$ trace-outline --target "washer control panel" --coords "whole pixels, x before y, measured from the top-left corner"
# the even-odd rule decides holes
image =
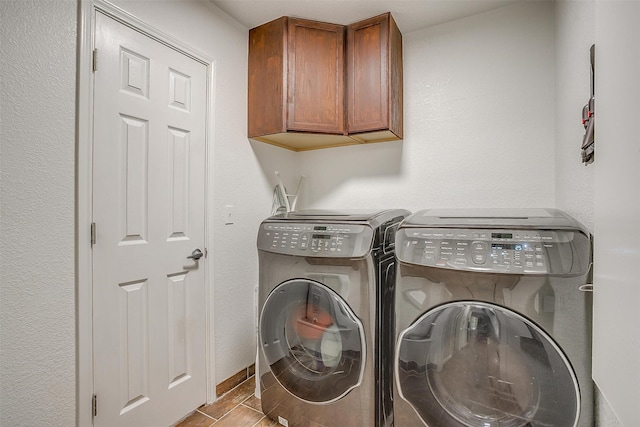
[[[373,239],[373,231],[371,227],[359,224],[292,223],[288,222],[262,223],[258,236],[258,249],[283,254],[303,256],[334,257],[361,257],[366,255],[371,248]]]
[[[399,260],[415,264],[444,268],[464,270],[521,274],[546,274],[565,270],[564,265],[567,261],[567,248],[571,258],[571,250],[568,244],[573,240],[574,232],[561,230],[478,229],[412,228],[406,228],[397,233],[396,248]]]

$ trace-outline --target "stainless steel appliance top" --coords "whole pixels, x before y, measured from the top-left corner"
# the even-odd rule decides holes
[[[402,263],[456,270],[512,274],[563,275],[581,275],[589,271],[591,264],[591,236],[584,226],[562,211],[551,209],[459,209],[455,210],[427,210],[419,211],[405,219],[400,225],[396,234],[396,255]]]
[[[585,227],[569,215],[557,209],[530,208],[526,209],[427,209],[416,212],[404,221],[403,225],[408,227],[415,226],[444,227],[458,228],[462,227],[475,228],[484,228],[515,227],[525,229],[529,228],[538,229],[574,229],[579,230],[586,234],[589,234]]]
[[[329,209],[306,209],[279,214],[266,219],[265,222],[270,221],[306,221],[329,222],[368,222],[373,227],[400,216],[406,217],[409,213],[408,211],[399,209],[388,209],[384,210],[364,209],[333,210]]]
[[[259,250],[290,255],[301,256],[343,258],[362,257],[367,255],[375,245],[383,245],[390,248],[394,247],[394,235],[397,224],[410,213],[406,210],[392,209],[390,210],[302,210],[281,214],[268,218],[261,224],[258,234],[257,246]]]

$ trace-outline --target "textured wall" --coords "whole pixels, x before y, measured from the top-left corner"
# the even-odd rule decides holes
[[[74,190],[76,1],[28,1],[0,1],[0,76],[1,80],[0,160],[1,164],[0,199],[0,354],[0,426],[39,425],[73,426],[75,422],[75,319],[74,288]]]
[[[640,293],[638,270],[640,259],[640,150],[637,125],[640,114],[638,77],[640,73],[640,51],[637,46],[640,35],[640,1],[596,1],[596,20],[597,71],[596,78],[596,153],[595,168],[594,255],[595,259],[594,280],[594,325],[593,378],[623,426],[637,426],[640,419],[640,406],[637,401],[640,394],[640,335],[635,321]]]
[[[401,207],[414,210],[432,207],[518,207],[555,206],[554,132],[554,11],[552,2],[525,2],[404,35],[404,141],[304,152],[300,156],[300,170],[309,177],[305,203],[311,206],[346,207]]]
[[[581,162],[580,151],[584,129],[580,121],[582,108],[589,99],[590,89],[590,46],[595,43],[595,0],[577,1],[556,1],[556,131],[555,135],[556,145],[556,201],[557,207],[569,212],[592,231],[594,210],[593,193],[595,165],[586,166]]]

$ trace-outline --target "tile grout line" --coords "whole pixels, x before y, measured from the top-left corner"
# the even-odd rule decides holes
[[[242,406],[249,409],[253,412],[263,415],[253,426],[260,422],[267,417],[262,411],[245,404],[248,400],[255,396],[255,392],[251,392],[240,402],[227,411],[222,414],[218,419],[209,414],[203,411],[198,408],[194,411],[200,414],[213,421],[212,426],[226,417],[239,407]],[[237,385],[220,396],[218,398],[213,404],[243,385],[249,380],[255,377],[255,373]]]
[[[257,421],[257,422],[252,425],[252,427],[254,427],[258,425],[260,423],[266,418],[267,418],[266,415],[262,415],[264,416]]]
[[[200,413],[200,414],[205,416],[217,422],[219,420],[211,416],[210,415],[203,412],[198,409],[196,409],[196,412]]]
[[[254,394],[252,394],[247,397],[241,402],[236,405],[228,411],[223,414],[220,418],[216,419],[206,414],[208,417],[214,419],[216,422],[221,420],[239,407],[242,406],[246,408],[253,410],[251,411],[257,412],[265,416],[262,412],[258,411],[253,408],[246,405],[244,405],[244,402],[251,398]]]
[[[252,407],[244,404],[245,401],[246,403],[246,400],[248,400],[252,397],[249,397],[244,401],[239,404],[238,406],[242,406],[246,408],[250,409],[253,411],[263,415],[264,417],[265,415],[263,412],[259,411]]]

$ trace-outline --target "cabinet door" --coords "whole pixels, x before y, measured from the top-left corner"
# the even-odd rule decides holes
[[[289,18],[288,31],[288,60],[287,127],[289,131],[313,132],[339,134],[344,134],[345,125],[344,116],[344,80],[345,30],[344,26],[299,19]]]
[[[390,131],[398,138],[402,138],[402,38],[398,28],[390,14],[386,13],[348,26],[347,35],[347,102],[348,134],[379,131]]]
[[[286,49],[287,18],[283,17],[252,29],[249,31],[248,62],[248,134],[249,138],[284,132],[285,128],[286,64],[285,48]]]

